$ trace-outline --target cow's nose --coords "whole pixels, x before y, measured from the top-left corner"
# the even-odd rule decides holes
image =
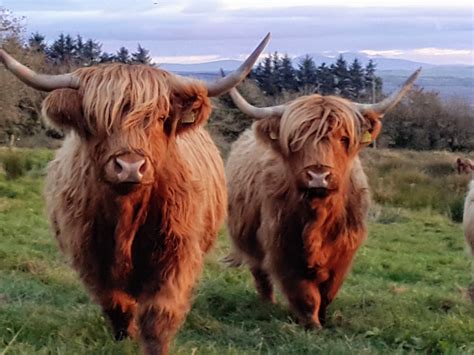
[[[328,188],[331,175],[330,171],[325,171],[321,172],[317,171],[307,170],[308,183],[308,188]]]
[[[118,181],[121,183],[140,183],[146,170],[147,166],[146,160],[143,156],[127,154],[127,155],[120,156],[115,158],[115,171],[117,174]]]

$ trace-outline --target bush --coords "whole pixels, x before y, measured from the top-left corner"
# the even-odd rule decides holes
[[[50,150],[44,149],[39,150],[21,149],[22,150],[0,149],[0,162],[5,172],[6,179],[11,180],[16,179],[27,174],[38,176],[44,175],[44,171],[47,164],[53,157],[54,153]]]
[[[27,168],[23,157],[19,154],[15,152],[11,152],[11,153],[4,156],[2,160],[2,164],[5,171],[6,177],[8,180],[12,180],[18,178],[22,176],[26,173]]]
[[[449,207],[450,217],[454,222],[461,223],[463,220],[464,200],[465,199],[458,198],[457,199],[451,202]]]

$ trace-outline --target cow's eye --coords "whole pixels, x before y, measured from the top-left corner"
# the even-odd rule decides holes
[[[345,136],[341,138],[341,142],[347,151],[349,149],[350,141],[349,137]]]

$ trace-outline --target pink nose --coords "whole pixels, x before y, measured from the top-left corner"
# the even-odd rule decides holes
[[[328,188],[329,184],[330,171],[319,172],[315,172],[311,170],[308,170],[307,173],[308,177],[308,181],[307,183],[309,188]]]
[[[118,181],[121,183],[140,183],[146,170],[146,160],[141,156],[133,154],[127,154],[115,158],[115,171],[117,175]]]

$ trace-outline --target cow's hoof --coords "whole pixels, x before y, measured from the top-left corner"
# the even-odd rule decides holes
[[[114,336],[116,341],[121,341],[127,338],[128,337],[128,333],[127,330],[122,329],[117,331],[116,331]]]

